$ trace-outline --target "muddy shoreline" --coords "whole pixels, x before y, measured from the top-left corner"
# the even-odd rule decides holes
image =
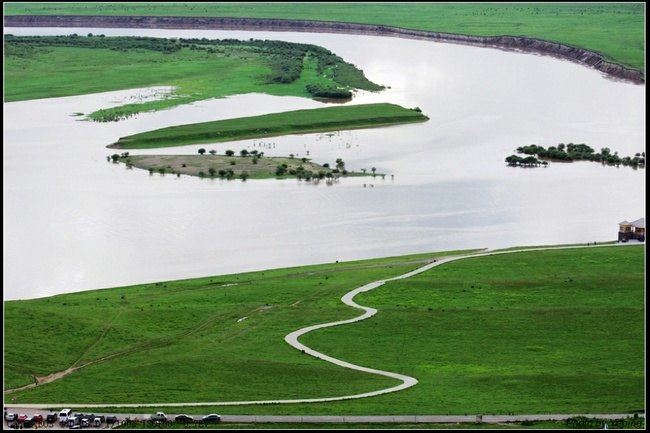
[[[601,54],[581,48],[532,38],[515,36],[474,36],[406,29],[395,27],[378,25],[306,20],[216,17],[127,16],[31,15],[4,16],[4,27],[72,27],[194,29],[247,30],[340,33],[385,36],[435,41],[502,49],[521,52],[549,55],[571,61],[597,70],[609,77],[640,84],[646,82],[643,72],[606,61]]]

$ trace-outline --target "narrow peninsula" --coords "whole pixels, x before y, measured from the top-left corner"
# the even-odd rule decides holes
[[[190,124],[164,128],[124,137],[106,147],[121,149],[142,149],[222,142],[285,135],[368,128],[425,121],[429,118],[423,114],[419,108],[409,109],[394,104],[378,103],[290,111],[279,113]]]

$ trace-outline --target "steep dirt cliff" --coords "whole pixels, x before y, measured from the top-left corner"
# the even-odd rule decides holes
[[[219,17],[164,17],[142,16],[78,16],[72,15],[50,16],[17,15],[4,17],[4,27],[84,27],[107,28],[159,28],[182,29],[228,29],[251,30],[318,32],[376,35],[429,40],[478,46],[549,55],[572,61],[598,70],[611,77],[642,84],[646,81],[643,72],[606,61],[601,54],[580,48],[533,38],[514,36],[473,36],[406,29],[379,25],[303,20],[266,19]]]

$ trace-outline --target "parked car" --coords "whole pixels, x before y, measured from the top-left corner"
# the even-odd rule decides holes
[[[25,414],[19,414],[17,418],[17,421],[20,423],[22,423],[26,421],[26,420],[30,418]]]
[[[163,412],[157,412],[156,414],[151,416],[150,419],[150,421],[166,421],[168,420],[166,416]]]
[[[203,417],[202,420],[205,423],[214,423],[219,422],[221,421],[221,417],[219,415],[215,414],[210,414]]]
[[[51,424],[52,424],[57,421],[57,414],[55,413],[49,413],[46,417],[46,423]]]
[[[23,428],[29,428],[33,427],[36,423],[31,419],[28,419],[23,422]]]
[[[71,428],[76,425],[79,425],[80,423],[81,418],[77,416],[73,415],[67,418],[67,423],[69,428],[70,427]]]
[[[81,427],[90,427],[90,419],[88,418],[82,418],[80,422]]]
[[[63,424],[67,423],[68,419],[68,417],[70,417],[72,413],[72,410],[70,409],[62,409],[59,414],[59,420],[61,424]]]
[[[96,427],[101,427],[103,417],[95,417],[93,420],[93,426]]]
[[[36,423],[42,423],[43,421],[43,416],[39,414],[34,414],[31,418],[32,421]]]
[[[109,424],[113,424],[117,423],[118,420],[116,416],[107,416],[106,419],[106,423]]]
[[[194,418],[188,415],[184,414],[179,414],[181,415],[177,415],[174,419],[178,422],[194,422]]]
[[[14,413],[7,413],[5,416],[5,420],[8,422],[12,422],[17,420],[17,415]]]

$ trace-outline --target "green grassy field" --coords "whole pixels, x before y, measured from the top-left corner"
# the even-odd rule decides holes
[[[176,89],[168,96],[160,100],[131,103],[90,113],[88,118],[98,121],[111,121],[125,118],[140,112],[162,109],[199,100],[237,94],[257,92],[281,96],[313,97],[307,86],[325,89],[361,89],[375,91],[383,87],[369,81],[360,70],[321,47],[272,41],[242,41],[236,44],[226,42],[195,40],[181,40],[177,44],[167,39],[116,37],[94,37],[11,37],[5,39],[5,102],[42,98],[67,96],[153,86],[172,86]]]
[[[409,279],[392,282],[355,298],[356,302],[379,309],[377,316],[352,325],[326,329],[305,335],[301,341],[315,349],[350,362],[414,376],[420,381],[416,386],[397,393],[360,400],[319,404],[166,408],[167,413],[347,414],[351,415],[519,413],[620,413],[644,408],[643,370],[644,246],[524,252],[468,259],[443,265]],[[300,327],[359,315],[338,300],[344,293],[367,282],[404,273],[439,253],[304,267],[83,292],[33,300],[5,302],[5,341],[39,341],[38,350],[27,344],[5,344],[5,387],[16,387],[28,383],[27,375],[43,375],[114,355],[111,359],[85,367],[51,384],[11,394],[18,403],[39,402],[92,403],[206,401],[324,397],[373,390],[396,384],[393,380],[346,370],[303,355],[283,342],[284,335]]]
[[[399,124],[425,121],[429,118],[414,109],[408,109],[395,104],[379,103],[371,104],[341,106],[299,110],[255,116],[199,123],[163,128],[120,138],[117,142],[107,147],[123,149],[138,149],[177,146],[192,144],[212,143],[291,134],[308,133],[376,127]]]
[[[519,422],[515,423],[492,424],[482,423],[414,423],[410,424],[390,423],[373,423],[363,424],[347,423],[343,424],[327,423],[221,423],[206,425],[189,425],[181,423],[174,423],[166,424],[164,428],[175,429],[184,429],[188,428],[195,429],[337,429],[341,430],[350,429],[407,429],[411,430],[416,429],[497,429],[569,429],[564,422],[542,421],[539,422],[530,422],[523,424]],[[153,426],[146,426],[141,423],[129,423],[115,427],[118,429],[135,429],[153,428]],[[635,424],[637,429],[639,424]]]
[[[377,3],[373,4],[349,3],[154,3],[141,2],[137,3],[5,3],[6,15],[29,14],[40,15],[57,14],[106,15],[208,16],[304,19],[379,24],[415,29],[474,35],[505,35],[528,36],[586,48],[601,53],[614,62],[642,70],[644,66],[644,25],[645,7],[643,3],[466,3],[459,4],[441,3]]]
[[[329,167],[324,167],[307,159],[284,157],[225,156],[221,155],[198,155],[133,155],[117,160],[129,166],[147,170],[151,173],[186,175],[211,178],[240,179],[245,172],[245,179],[281,179],[296,178],[308,180],[315,179],[332,178],[334,163]],[[362,173],[347,172],[344,174],[349,176],[363,175]],[[282,165],[286,166],[283,173],[279,175],[278,168]],[[229,169],[232,173],[227,173]]]

